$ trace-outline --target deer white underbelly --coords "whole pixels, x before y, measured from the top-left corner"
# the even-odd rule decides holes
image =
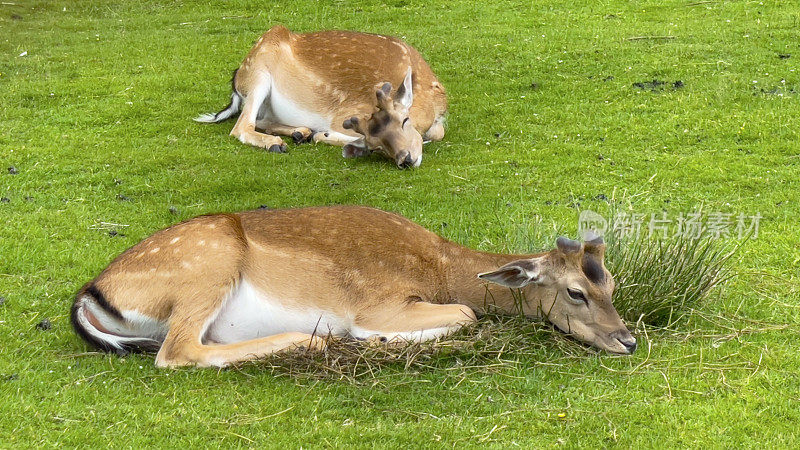
[[[288,306],[279,299],[260,291],[246,279],[241,281],[226,301],[216,318],[212,322],[205,335],[209,341],[221,344],[233,343],[288,332],[300,332],[324,336],[329,334],[340,335],[347,333],[350,327],[349,321],[326,311],[292,305]]]
[[[281,92],[275,82],[271,80],[271,89],[267,100],[269,107],[265,118],[279,124],[295,127],[306,127],[316,131],[327,131],[331,129],[331,120],[317,113],[306,110],[302,108],[295,102]],[[313,92],[308,92],[308,95],[313,95]]]

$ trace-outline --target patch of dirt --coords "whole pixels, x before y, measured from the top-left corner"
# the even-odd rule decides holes
[[[753,86],[753,95],[757,95],[776,96],[781,97],[788,96],[792,96],[798,94],[794,87],[780,86],[775,86],[771,88],[760,88]]]
[[[643,90],[647,90],[653,92],[659,92],[669,88],[674,91],[682,88],[686,85],[680,80],[672,82],[665,81],[654,79],[651,81],[637,82],[632,84],[633,87]]]

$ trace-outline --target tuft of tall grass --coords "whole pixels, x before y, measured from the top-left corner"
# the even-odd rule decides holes
[[[730,261],[746,238],[742,242],[690,237],[682,234],[669,238],[651,238],[644,234],[629,236],[617,236],[613,228],[605,233],[606,247],[605,264],[615,279],[616,285],[613,301],[621,316],[630,323],[640,322],[657,327],[670,327],[686,317],[693,309],[701,308],[713,290],[733,276]],[[558,233],[553,229],[546,229],[538,217],[533,226],[525,226],[523,220],[508,233],[506,251],[532,253],[553,248]]]
[[[614,304],[624,319],[634,322],[639,321],[658,327],[669,327],[684,318],[693,310],[701,307],[713,289],[733,276],[732,269],[728,263],[738,249],[738,245],[711,239],[697,239],[681,236],[669,239],[652,239],[641,237],[621,239],[612,234],[607,236],[606,266],[615,277],[616,285]]]

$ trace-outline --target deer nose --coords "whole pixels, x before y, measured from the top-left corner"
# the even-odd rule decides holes
[[[409,152],[409,154],[407,154],[405,158],[397,164],[399,168],[403,169],[408,168],[413,166],[414,162]]]
[[[620,342],[624,345],[627,350],[629,354],[633,354],[635,351],[637,347],[637,343],[634,339],[633,342],[625,342],[620,340]]]
[[[623,345],[629,354],[634,353],[637,347],[637,341],[630,333],[627,329],[626,329],[615,332],[610,335]]]

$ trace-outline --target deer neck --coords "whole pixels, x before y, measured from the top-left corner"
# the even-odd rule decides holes
[[[481,280],[476,276],[480,273],[489,272],[515,260],[537,257],[543,254],[501,254],[477,251],[450,242],[445,252],[447,263],[445,269],[446,286],[448,297],[447,301],[466,305],[475,310],[489,312],[518,313],[514,293],[511,289]],[[539,301],[530,287],[525,287],[524,292],[528,302]]]

